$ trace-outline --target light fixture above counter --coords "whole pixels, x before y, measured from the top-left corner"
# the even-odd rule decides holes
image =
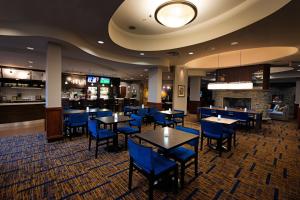
[[[217,82],[215,83],[209,83],[207,87],[209,91],[210,90],[249,90],[253,89],[253,83],[251,82]]]

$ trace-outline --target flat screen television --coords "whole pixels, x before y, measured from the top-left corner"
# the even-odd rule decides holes
[[[99,81],[99,77],[92,76],[88,76],[87,78],[87,82],[90,83],[97,83]]]
[[[100,84],[110,84],[110,78],[106,78],[102,77],[100,79]]]

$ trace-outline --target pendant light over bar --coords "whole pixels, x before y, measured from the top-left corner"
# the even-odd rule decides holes
[[[155,18],[157,22],[167,27],[172,28],[178,28],[190,23],[196,18],[197,14],[197,9],[195,5],[188,1],[184,1],[180,0],[176,1],[172,0],[174,1],[169,1],[163,4],[156,9],[155,14]]]
[[[219,83],[209,83],[207,87],[208,87],[209,90],[249,90],[253,89],[253,83],[251,82],[231,82],[227,83],[221,82]]]

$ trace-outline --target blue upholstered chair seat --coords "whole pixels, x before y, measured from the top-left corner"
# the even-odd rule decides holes
[[[91,132],[91,136],[93,136],[95,138],[102,139],[106,139],[111,138],[115,136],[115,133],[109,130],[105,129],[101,129],[97,130],[97,132]]]
[[[168,155],[169,156],[172,158],[172,157],[177,159],[178,160],[182,161],[186,161],[195,156],[196,155],[195,151],[182,147],[179,147],[175,149],[170,151]]]
[[[164,125],[168,125],[173,124],[173,121],[167,120],[163,121],[156,121],[157,124]]]
[[[117,129],[118,131],[119,132],[127,134],[136,133],[140,132],[139,131],[139,130],[140,129],[129,126],[123,126],[125,127],[121,127]]]
[[[66,125],[72,127],[78,127],[76,126],[80,127],[78,126],[83,126],[87,124],[86,122],[74,122],[66,121]]]
[[[182,118],[175,118],[172,120],[176,123],[182,123],[183,122]]]
[[[155,152],[152,152],[152,160],[154,175],[156,176],[160,174],[169,170],[170,169],[175,167],[176,166],[176,162],[168,159],[163,156],[162,156]],[[144,167],[140,167],[137,161],[136,163],[140,168],[144,170],[148,173],[150,173],[150,169],[148,169]]]
[[[206,131],[205,133],[204,131],[204,135],[207,137],[214,139],[228,138],[231,134],[227,133],[224,132],[221,136],[221,134],[217,134]]]

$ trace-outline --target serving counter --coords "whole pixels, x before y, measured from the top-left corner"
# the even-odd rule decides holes
[[[45,118],[45,102],[36,101],[32,101],[30,102],[20,102],[4,103],[0,103],[0,124],[7,123],[19,122],[36,120]]]

